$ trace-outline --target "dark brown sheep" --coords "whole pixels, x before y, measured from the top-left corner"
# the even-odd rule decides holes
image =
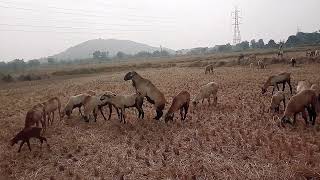
[[[187,115],[190,101],[190,94],[186,91],[182,91],[176,96],[175,96],[172,102],[172,104],[169,109],[165,116],[165,122],[167,122],[170,120],[172,120],[173,122],[174,113],[179,110],[180,110],[181,120],[185,120],[186,116]],[[183,110],[185,111],[184,116],[183,114]]]
[[[18,143],[20,140],[22,141],[19,148],[18,152],[20,152],[23,145],[26,142],[30,151],[31,151],[31,149],[29,139],[32,138],[37,138],[39,139],[41,143],[41,148],[44,140],[47,144],[47,139],[44,137],[40,136],[42,128],[34,127],[31,128],[25,128],[18,133],[11,141],[11,146]]]

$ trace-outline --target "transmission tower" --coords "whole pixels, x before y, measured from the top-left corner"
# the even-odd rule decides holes
[[[241,17],[239,15],[240,12],[237,7],[235,7],[235,11],[232,12],[232,18],[233,24],[232,24],[234,28],[233,39],[233,44],[237,44],[241,42],[240,28],[239,25],[241,24],[240,21]]]

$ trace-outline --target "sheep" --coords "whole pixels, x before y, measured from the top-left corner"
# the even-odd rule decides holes
[[[115,95],[105,94],[101,96],[100,100],[103,101],[108,102],[115,106],[115,107],[120,109],[120,122],[122,122],[126,123],[125,116],[125,110],[126,108],[135,107],[139,112],[138,118],[144,118],[144,112],[142,107],[144,98],[140,93],[134,93],[136,94],[126,95]]]
[[[64,112],[62,116],[63,117],[65,116],[63,115],[67,115],[69,119],[71,115],[73,109],[77,108],[79,109],[79,113],[80,113],[82,117],[83,115],[81,111],[81,107],[83,106],[85,98],[91,95],[87,94],[78,94],[80,95],[72,96],[70,97],[64,109]]]
[[[218,88],[218,84],[214,82],[209,82],[208,84],[204,85],[200,88],[200,92],[196,95],[192,101],[192,103],[195,107],[199,101],[200,100],[202,99],[202,104],[203,102],[206,97],[210,106],[210,96],[213,96],[214,100],[214,104],[216,107],[217,101],[217,96]]]
[[[92,90],[88,90],[90,91],[87,91],[87,95],[88,94],[92,96],[96,95],[96,92]]]
[[[316,50],[315,52],[315,56],[319,56],[320,54],[320,50]]]
[[[98,109],[99,109],[101,113],[105,120],[107,119],[105,117],[100,106],[101,105],[105,102],[103,102],[100,100],[100,96],[92,96],[88,95],[90,96],[86,96],[83,103],[84,111],[83,116],[85,120],[85,122],[89,122],[91,112],[92,114],[93,112],[94,119],[96,123],[97,117],[97,113]]]
[[[46,126],[44,114],[44,105],[40,103],[38,103],[29,110],[26,115],[25,122],[25,128],[31,128],[35,123],[38,128],[40,122],[42,126],[42,128],[46,129]]]
[[[261,60],[258,60],[257,65],[260,69],[265,69],[266,67],[265,62],[264,64],[263,60],[259,59]]]
[[[297,93],[298,93],[304,90],[312,88],[311,87],[311,83],[307,81],[299,81],[297,87]]]
[[[306,124],[308,124],[308,120],[305,111],[306,108],[308,111],[309,117],[312,124],[313,125],[315,124],[315,120],[317,115],[315,109],[319,106],[315,91],[308,89],[306,89],[291,97],[291,98],[288,103],[283,116],[281,119],[281,124],[283,125],[288,122],[289,123],[293,125],[294,124],[296,119],[296,115],[301,112]],[[293,121],[291,121],[291,120],[293,116]]]
[[[318,84],[312,84],[312,87],[311,85],[310,89],[315,91],[317,96],[320,102],[320,88]]]
[[[253,63],[250,63],[249,66],[251,69],[255,66],[254,65]]]
[[[172,102],[172,104],[165,116],[165,122],[172,120],[173,122],[174,113],[180,109],[181,121],[185,120],[187,115],[190,101],[190,94],[186,91],[182,91],[176,96],[175,96]],[[183,114],[183,110],[185,111],[184,116]]]
[[[26,128],[20,131],[10,142],[11,142],[11,146],[18,143],[20,140],[22,141],[18,150],[18,152],[20,152],[23,145],[26,142],[28,146],[30,151],[31,151],[31,149],[29,139],[32,138],[37,138],[39,139],[41,143],[41,148],[44,140],[48,146],[47,139],[44,137],[43,137],[40,135],[42,128],[34,127],[30,128]]]
[[[213,73],[214,66],[212,65],[214,64],[210,64],[206,66],[205,69],[205,74],[210,73],[210,72]]]
[[[285,99],[285,93],[283,91],[279,91],[273,95],[271,99],[270,110],[275,112],[279,112],[280,107],[280,103],[283,102],[284,108],[285,110],[286,106]]]
[[[166,102],[164,94],[149,80],[142,77],[136,72],[135,71],[131,71],[126,74],[124,78],[125,81],[132,80],[132,84],[134,88],[135,86],[136,92],[140,93],[142,97],[146,97],[147,101],[154,105],[154,106],[156,110],[156,117],[155,115],[154,119],[158,120],[162,117],[163,113],[163,110],[165,107]]]
[[[293,68],[294,66],[295,68],[296,60],[293,56],[290,61],[290,62]]]
[[[55,111],[58,110],[58,113],[60,121],[61,121],[61,116],[62,118],[61,111],[61,103],[58,97],[55,97],[51,98],[47,101],[43,103],[44,107],[44,113],[45,111],[44,116],[46,120],[46,116],[48,116],[48,126],[51,120],[51,125],[53,124]],[[51,113],[52,115],[52,120],[51,117]]]
[[[262,88],[262,94],[266,93],[269,86],[273,86],[273,88],[272,95],[276,86],[279,92],[279,89],[278,84],[282,83],[283,84],[283,88],[282,91],[284,91],[285,87],[285,83],[287,83],[289,85],[291,94],[292,94],[291,77],[291,73],[283,72],[276,75],[269,76],[267,80],[264,84]]]

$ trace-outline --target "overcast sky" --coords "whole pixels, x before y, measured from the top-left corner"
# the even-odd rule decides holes
[[[312,32],[320,29],[320,0],[191,0],[79,0],[75,1],[67,0],[57,0],[53,1],[45,0],[0,0],[0,61],[7,61],[16,58],[22,58],[27,59],[44,57],[58,53],[72,46],[91,39],[103,38],[126,39],[148,44],[154,46],[164,46],[175,50],[185,48],[213,46],[217,44],[224,44],[232,41],[232,25],[231,12],[236,4],[241,11],[242,23],[240,27],[242,40],[249,40],[263,38],[266,42],[271,38],[277,41],[284,39],[297,32],[297,27],[306,32]]]

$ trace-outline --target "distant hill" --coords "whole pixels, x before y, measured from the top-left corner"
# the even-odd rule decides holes
[[[107,39],[93,39],[95,40],[90,40],[69,48],[66,50],[58,54],[51,56],[52,58],[60,60],[66,60],[81,59],[92,58],[92,56],[93,52],[98,50],[101,51],[107,51],[109,52],[109,56],[114,56],[120,51],[124,52],[124,53],[133,55],[141,51],[144,51],[153,52],[161,49],[157,47],[153,47],[148,45],[127,40]],[[166,50],[170,53],[176,52],[170,49],[164,48]]]

